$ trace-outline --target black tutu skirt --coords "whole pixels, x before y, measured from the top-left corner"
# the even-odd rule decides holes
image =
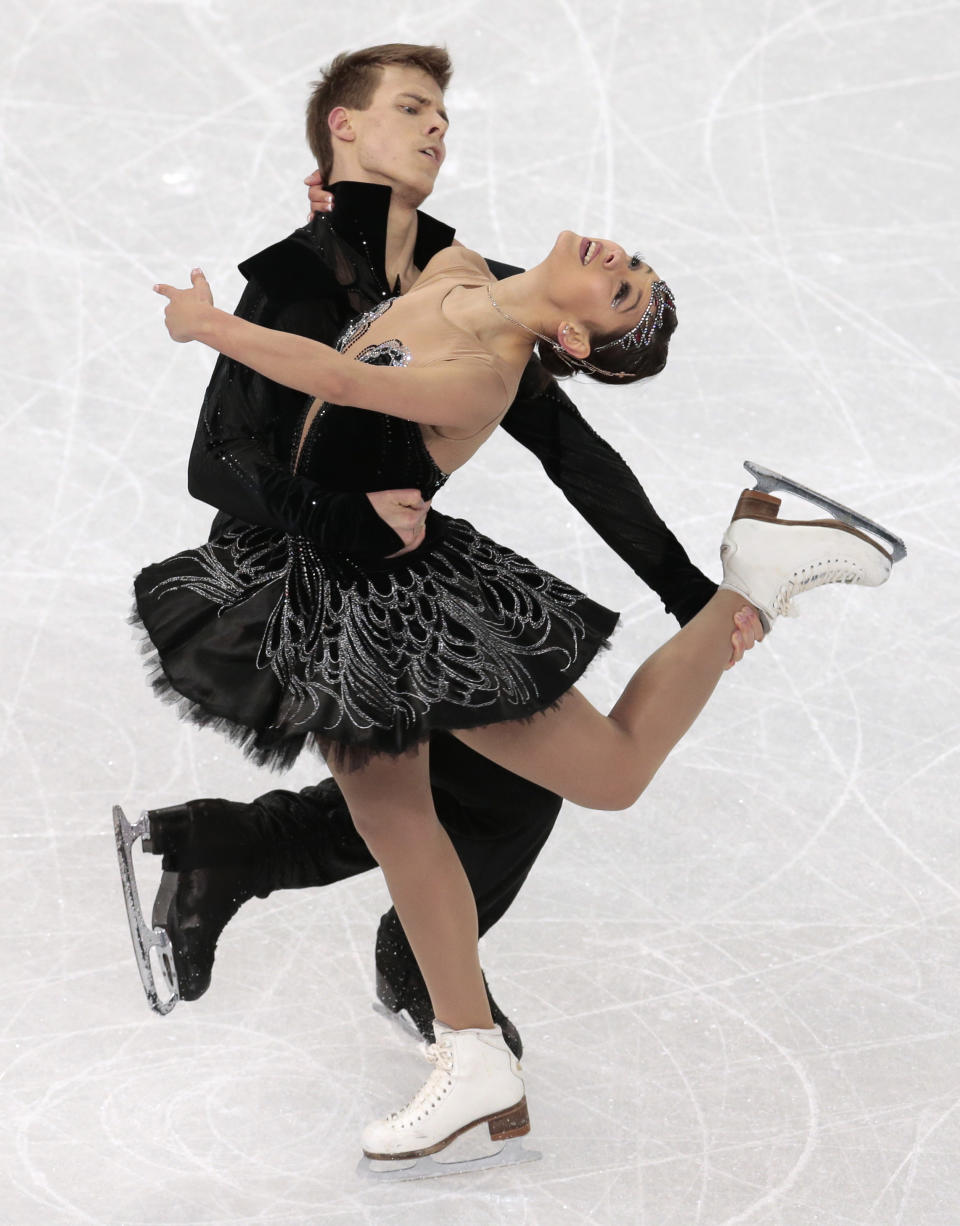
[[[154,666],[153,687],[196,723],[215,725],[236,739],[256,762],[282,768],[291,765],[309,739],[337,763],[353,769],[374,753],[402,754],[440,729],[456,730],[530,717],[552,706],[579,678],[614,629],[619,616],[461,521],[430,511],[427,538],[418,549],[398,558],[379,560],[317,550],[309,541],[264,528],[239,526],[204,544],[144,569],[135,579],[136,619],[145,630]]]

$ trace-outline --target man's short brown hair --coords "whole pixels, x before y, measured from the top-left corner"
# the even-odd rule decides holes
[[[368,109],[380,83],[383,68],[390,65],[420,69],[434,80],[442,93],[446,91],[453,70],[447,50],[438,46],[392,43],[367,48],[351,53],[341,53],[322,72],[321,78],[314,84],[306,112],[306,129],[307,139],[325,183],[329,182],[333,161],[333,152],[328,120],[331,111],[339,106],[360,110]]]

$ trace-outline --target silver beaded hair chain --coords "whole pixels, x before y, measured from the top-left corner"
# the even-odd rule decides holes
[[[661,327],[666,306],[675,307],[675,298],[667,283],[662,280],[657,280],[652,283],[649,300],[642,316],[636,327],[622,336],[596,348],[596,353],[617,344],[626,350],[632,347],[647,347]]]

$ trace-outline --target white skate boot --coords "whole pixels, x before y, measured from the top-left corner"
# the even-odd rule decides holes
[[[721,547],[724,578],[720,588],[739,593],[758,609],[765,633],[769,633],[778,616],[795,614],[790,601],[805,590],[831,583],[879,586],[888,579],[893,562],[905,555],[904,543],[880,525],[789,479],[749,463],[745,466],[759,478],[757,490],[743,491]],[[837,518],[799,521],[777,519],[781,501],[760,487],[786,489],[831,511]],[[894,547],[891,555],[860,528],[871,529]]]
[[[520,1065],[504,1041],[500,1028],[455,1030],[435,1021],[436,1043],[427,1048],[427,1058],[438,1067],[407,1107],[367,1126],[361,1136],[365,1160],[361,1160],[360,1170],[382,1178],[418,1178],[533,1160],[541,1155],[523,1149],[515,1139],[528,1133],[530,1126]]]

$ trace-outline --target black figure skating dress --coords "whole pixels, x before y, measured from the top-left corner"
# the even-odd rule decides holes
[[[309,539],[270,528],[234,524],[204,545],[145,568],[135,580],[136,616],[146,631],[155,663],[154,687],[197,723],[213,723],[234,737],[257,762],[287,767],[309,739],[344,765],[359,766],[370,753],[399,753],[424,740],[436,729],[459,729],[530,717],[554,704],[578,679],[615,627],[618,615],[461,521],[430,510],[424,544],[396,558],[321,550]],[[434,462],[419,424],[373,412],[307,401],[291,464],[328,490],[353,491],[417,488],[430,500],[447,478]],[[438,255],[405,298],[386,300],[347,327],[337,347],[362,362],[398,366],[467,358],[497,372],[504,383],[501,413],[515,394],[503,362],[443,315],[442,302],[451,289],[492,279],[482,260],[461,248]]]

